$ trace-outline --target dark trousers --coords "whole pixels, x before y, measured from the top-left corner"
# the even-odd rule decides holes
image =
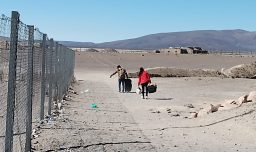
[[[148,82],[141,84],[142,88],[142,95],[144,99],[144,95],[145,93],[147,97],[148,95]]]
[[[118,80],[119,88],[119,92],[125,92],[125,79],[120,79]]]

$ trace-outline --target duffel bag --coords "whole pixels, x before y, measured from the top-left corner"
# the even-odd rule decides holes
[[[157,85],[154,85],[152,84],[148,86],[148,89],[149,93],[155,93],[157,90]]]

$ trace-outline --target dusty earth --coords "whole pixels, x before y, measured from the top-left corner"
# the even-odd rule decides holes
[[[143,54],[138,53],[134,54],[114,53],[88,53],[78,52],[76,58],[76,67],[75,74],[77,82],[73,84],[69,93],[62,106],[61,114],[57,117],[45,120],[44,123],[39,125],[35,131],[32,143],[33,151],[121,151],[148,152],[152,151],[167,152],[191,152],[197,151],[202,152],[231,152],[235,151],[252,152],[256,150],[256,111],[255,113],[256,104],[252,102],[227,110],[220,111],[196,118],[190,118],[191,112],[195,112],[208,105],[219,103],[228,99],[235,99],[256,89],[256,82],[252,79],[240,79],[205,77],[161,78],[152,78],[152,82],[158,85],[158,93],[150,94],[148,100],[141,99],[139,95],[135,93],[137,86],[137,79],[133,77],[133,90],[129,93],[119,93],[117,90],[117,78],[110,79],[109,75],[114,71],[117,64],[123,65],[128,71],[135,72],[141,65],[146,68],[157,67],[197,68],[218,70],[222,68],[229,68],[236,65],[254,62],[256,58],[252,57],[208,55],[179,55],[181,56],[158,54]]]

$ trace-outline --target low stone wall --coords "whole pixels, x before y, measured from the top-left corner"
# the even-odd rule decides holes
[[[150,73],[151,77],[209,77],[236,78],[243,78],[256,79],[256,61],[255,63],[238,65],[228,69],[215,70],[209,69],[184,69],[172,68],[160,67],[145,69]],[[128,73],[129,77],[134,78],[138,77],[138,72],[134,72],[136,73]]]
[[[154,68],[148,69],[146,70],[150,73],[151,77],[224,77],[224,76],[220,71],[205,69],[185,69],[171,68],[157,67],[159,68]],[[130,73],[128,74],[129,76],[134,78],[137,77],[138,73],[138,72],[134,73]]]
[[[256,62],[249,64],[243,64],[235,66],[229,69],[222,69],[221,72],[228,77],[235,78],[244,78],[255,79],[256,77]]]

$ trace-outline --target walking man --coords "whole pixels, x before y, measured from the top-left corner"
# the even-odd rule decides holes
[[[128,78],[128,75],[125,69],[124,69],[119,65],[118,64],[117,69],[114,73],[110,75],[110,79],[113,75],[118,74],[118,78],[119,92],[123,92],[123,94],[126,90],[125,89],[125,79]]]

